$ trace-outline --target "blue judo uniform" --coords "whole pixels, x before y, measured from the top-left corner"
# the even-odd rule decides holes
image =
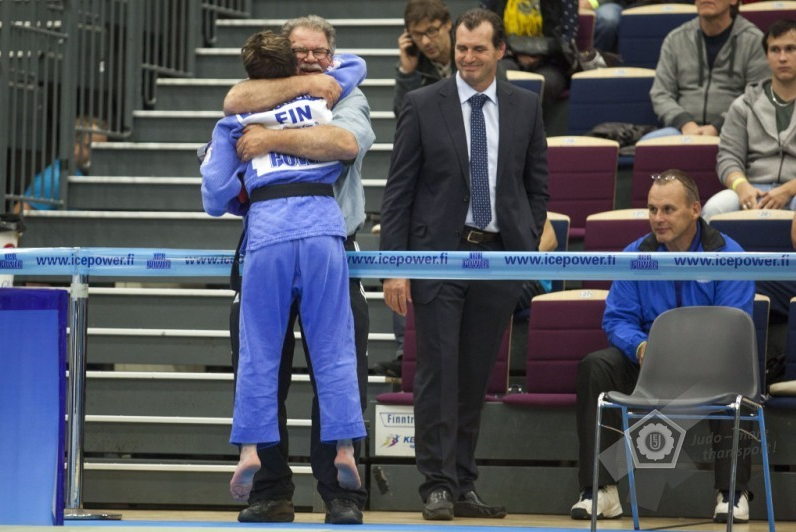
[[[272,445],[279,442],[277,389],[280,360],[291,304],[297,299],[314,372],[320,408],[321,440],[327,442],[365,437],[357,380],[354,332],[348,290],[348,265],[343,243],[346,237],[344,219],[335,198],[327,196],[302,196],[273,199],[248,205],[240,203],[241,181],[249,194],[261,187],[293,183],[334,183],[344,166],[338,161],[321,162],[281,153],[268,153],[243,164],[237,157],[235,146],[246,124],[257,123],[275,129],[312,126],[330,122],[331,114],[322,100],[304,96],[266,112],[225,117],[217,123],[213,133],[211,146],[201,167],[203,177],[202,194],[205,211],[214,217],[229,213],[243,215],[246,235],[240,325],[240,354],[230,443]],[[335,62],[328,72],[342,85],[344,97],[364,79],[366,72],[364,61],[356,56],[343,54],[335,56]]]

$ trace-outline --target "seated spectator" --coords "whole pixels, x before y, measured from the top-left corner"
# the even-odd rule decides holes
[[[681,134],[718,136],[722,130],[725,114],[733,100],[742,94],[747,83],[760,81],[766,77],[765,55],[760,48],[762,33],[755,25],[738,15],[740,0],[696,0],[697,17],[671,31],[664,41],[657,66],[655,79],[650,93],[655,113],[664,128],[648,134],[643,139]]]
[[[576,62],[575,53],[572,44],[576,39],[578,24],[578,7],[577,0],[481,0],[482,7],[492,10],[502,17],[507,37],[507,48],[506,55],[502,61],[507,69],[534,72],[543,76],[545,81],[542,105],[546,114],[567,87]]]
[[[771,75],[770,79],[749,85],[744,94],[735,100],[729,110],[722,130],[717,161],[717,174],[727,188],[711,197],[705,205],[703,216],[708,222],[714,214],[753,209],[796,209],[796,126],[793,117],[794,101],[796,97],[796,20],[778,20],[771,25],[762,40]]]
[[[73,157],[73,170],[71,175],[83,176],[88,174],[90,167],[91,146],[92,142],[104,142],[108,140],[107,135],[102,131],[103,127],[99,120],[82,117],[76,120],[75,124],[76,130]],[[59,158],[35,175],[31,184],[24,192],[25,198],[55,200],[60,200],[60,183],[62,159]],[[58,208],[56,203],[28,201],[21,206],[23,210],[52,210]]]
[[[662,313],[675,307],[692,306],[731,306],[752,314],[755,284],[751,281],[629,281],[617,280],[612,283],[606,303],[602,325],[611,347],[587,355],[579,365],[576,382],[577,400],[576,416],[579,441],[579,478],[581,490],[580,498],[571,509],[572,519],[591,519],[593,497],[597,496],[598,518],[619,518],[623,512],[613,474],[601,462],[598,487],[593,485],[595,429],[598,396],[603,392],[614,391],[630,394],[634,389],[644,357],[649,332],[655,319]],[[715,230],[702,219],[697,186],[691,178],[681,171],[672,169],[655,176],[648,195],[649,218],[652,232],[629,245],[624,251],[638,253],[667,252],[743,252],[742,247],[729,237]],[[713,521],[722,522],[727,520],[732,441],[732,422],[711,423],[712,430],[723,436],[713,439],[715,455],[715,487],[718,491]],[[743,438],[739,453],[733,518],[735,522],[747,522],[749,517],[748,489],[751,467],[748,438]],[[602,451],[617,443],[621,437],[621,415],[612,409],[603,416]]]

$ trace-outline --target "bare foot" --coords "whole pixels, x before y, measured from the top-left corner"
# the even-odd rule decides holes
[[[230,491],[234,500],[238,502],[247,502],[249,494],[253,486],[253,478],[256,472],[260,469],[261,465],[257,452],[257,448],[255,444],[244,444],[241,448],[240,459],[230,482]]]
[[[337,440],[337,453],[334,464],[338,472],[337,479],[340,486],[345,489],[353,490],[361,488],[361,483],[358,471],[354,457],[354,448],[350,439]]]

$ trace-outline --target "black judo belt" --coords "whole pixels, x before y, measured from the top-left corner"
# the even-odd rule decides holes
[[[253,203],[288,197],[313,196],[323,196],[334,197],[333,185],[321,183],[290,183],[286,184],[270,185],[257,188],[251,194],[248,202]],[[241,247],[245,238],[245,231],[241,236],[236,249],[230,275],[230,288],[235,291],[239,292],[241,288],[240,259]]]

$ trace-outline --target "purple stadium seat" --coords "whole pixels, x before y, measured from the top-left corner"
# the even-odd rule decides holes
[[[719,142],[719,137],[683,135],[657,138],[643,141],[636,144],[631,191],[631,207],[641,208],[646,206],[648,192],[651,185],[651,175],[660,173],[669,168],[676,168],[684,171],[695,180],[703,206],[711,196],[725,188],[720,182],[716,173],[716,160]]]
[[[650,232],[649,218],[647,209],[624,209],[594,214],[588,217],[586,223],[586,232],[584,240],[584,251],[591,252],[599,251],[606,252],[620,252],[632,242]],[[584,280],[582,286],[589,289],[609,289],[611,284],[609,280],[602,281],[598,280]]]
[[[594,11],[588,10],[580,10],[578,20],[578,31],[576,43],[579,51],[590,50],[593,46],[593,40],[596,17]]]
[[[746,252],[793,252],[793,246],[791,240],[791,227],[795,212],[788,210],[773,210],[764,210],[738,211],[716,215],[711,218],[710,225],[716,229],[728,235],[739,243]]]
[[[539,96],[541,100],[543,94],[544,82],[544,78],[542,75],[532,72],[528,72],[516,70],[508,70],[506,73],[508,81],[515,85],[535,93]]]
[[[376,396],[377,403],[392,405],[413,405],[413,383],[416,370],[417,357],[416,344],[416,333],[413,309],[411,303],[407,311],[404,338],[404,347],[401,370],[401,391],[383,393]],[[506,393],[508,386],[509,359],[511,335],[511,322],[504,334],[496,362],[492,373],[485,400],[492,402],[501,400],[498,396]]]
[[[618,151],[618,142],[590,137],[550,137],[548,141],[549,184],[550,200],[548,204],[549,210],[568,215],[570,219],[570,238],[582,239],[584,235],[586,218],[590,214],[614,209]]]
[[[625,65],[630,66],[656,69],[662,43],[669,32],[687,21],[696,17],[696,10],[693,5],[677,4],[656,4],[623,9],[618,36],[618,50],[623,59]]]
[[[654,79],[655,71],[647,68],[618,67],[597,69],[573,74],[570,87],[567,131],[569,135],[582,135],[588,132],[596,125],[607,122],[624,122],[641,125],[651,125],[658,126],[658,121],[653,109],[649,95]]]
[[[740,14],[745,18],[754,24],[765,33],[771,24],[778,19],[796,19],[796,1],[772,1],[762,2],[746,5],[741,4]]]
[[[567,407],[575,405],[576,399],[575,382],[578,365],[583,357],[591,352],[608,347],[608,342],[601,325],[607,291],[601,290],[570,290],[541,295],[534,298],[528,327],[528,342],[526,376],[526,387],[524,392],[505,395],[502,400],[507,405],[548,407],[552,406]]]

